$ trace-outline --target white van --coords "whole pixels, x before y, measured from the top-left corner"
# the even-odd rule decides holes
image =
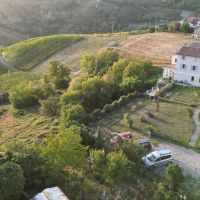
[[[146,156],[142,158],[142,162],[146,165],[144,166],[151,167],[161,165],[167,165],[167,164],[172,162],[172,155],[171,151],[167,149],[162,149],[164,150],[159,150],[151,152],[151,153]]]

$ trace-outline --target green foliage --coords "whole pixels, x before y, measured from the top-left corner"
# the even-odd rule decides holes
[[[105,81],[103,80],[99,77],[91,77],[93,78],[88,78],[88,79],[81,82],[78,80],[78,86],[80,87],[72,88],[74,87],[71,88],[63,95],[61,100],[62,104],[66,105],[70,103],[78,103],[82,104],[85,109],[90,111],[95,109],[98,108],[102,108],[105,104],[110,102],[111,101],[112,91],[109,84]]]
[[[109,48],[102,51],[98,52],[96,56],[89,54],[85,54],[82,59],[81,64],[81,68],[86,70],[89,74],[98,75],[102,75],[106,73],[108,69],[108,68],[112,66],[114,62],[118,61],[119,57],[119,53],[115,50],[111,48]]]
[[[129,60],[127,59],[120,59],[119,61],[114,63],[113,66],[108,69],[108,79],[110,83],[114,86],[118,85],[122,82],[123,74],[123,73],[129,62]]]
[[[143,87],[142,81],[140,80],[137,79],[139,78],[135,77],[131,76],[133,77],[128,77],[124,79],[121,85],[121,89],[125,94],[136,91],[141,91]]]
[[[94,150],[90,152],[91,165],[92,169],[93,170],[100,175],[102,175],[103,174],[105,169],[106,169],[107,159],[104,151],[102,150]]]
[[[107,166],[105,172],[105,177],[108,182],[113,185],[114,184],[118,184],[125,174],[125,168],[128,163],[128,160],[122,151],[118,152],[115,152],[108,154],[107,159]]]
[[[51,116],[55,116],[59,114],[60,109],[59,98],[55,97],[49,97],[48,99],[42,100],[40,102],[41,108],[40,106],[40,111],[42,115]]]
[[[155,26],[151,26],[150,25],[149,30],[150,33],[154,33],[155,31]]]
[[[21,198],[25,183],[25,179],[24,177],[22,168],[18,165],[14,163],[10,162],[6,162],[5,164],[0,165],[0,191],[1,195],[0,196],[0,200],[14,200],[12,199],[18,200]]]
[[[180,32],[187,33],[192,33],[193,31],[193,30],[188,23],[184,22],[183,21],[183,25],[182,23],[180,30],[182,31]]]
[[[122,151],[109,153],[107,156],[104,151],[98,150],[94,150],[96,151],[91,151],[90,156],[92,166],[91,166],[95,173],[97,173],[107,180],[106,181],[112,185],[118,184],[124,176],[125,174],[125,170],[124,170],[128,163],[128,160],[125,155]]]
[[[153,78],[155,72],[155,68],[153,66],[151,62],[147,61],[143,61],[139,59],[133,59],[129,64],[126,68],[123,73],[123,78],[133,77],[132,76],[139,78],[137,79],[142,81],[143,84],[146,80]]]
[[[20,83],[26,83],[26,84],[31,81],[36,81],[40,79],[41,78],[40,74],[34,73],[28,72],[30,73],[24,72],[9,72],[11,73],[7,73],[0,76],[0,93],[3,92],[7,91],[12,88],[15,87]]]
[[[70,72],[69,68],[64,65],[59,61],[50,61],[49,63],[48,70],[44,75],[44,80],[46,84],[50,84],[56,89],[66,89],[69,85],[70,79],[69,74],[70,76]]]
[[[15,87],[12,88],[9,92],[9,99],[12,104],[15,108],[22,109],[20,108],[25,108],[37,105],[39,103],[39,99],[45,98],[44,97],[44,93],[40,85],[36,82],[31,82],[28,84],[23,84],[25,83],[20,84]]]
[[[124,116],[124,123],[126,127],[131,128],[132,128],[133,124],[132,118],[131,120],[130,117],[129,113],[125,113]]]
[[[35,38],[24,41],[18,43],[5,48],[4,49],[2,54],[5,60],[16,68],[22,70],[29,70],[31,69],[52,55],[65,47],[66,47],[82,39],[83,38],[77,35],[53,35],[55,36],[50,36]]]
[[[64,106],[62,107],[61,112],[61,129],[63,130],[71,125],[71,123],[76,123],[83,124],[87,122],[87,112],[86,114],[85,110],[82,105],[77,104],[73,105],[69,104],[70,105]]]
[[[153,125],[148,125],[145,127],[145,131],[147,131],[151,133],[155,132],[155,127],[154,129]]]
[[[167,168],[166,173],[166,177],[169,187],[175,191],[177,190],[181,182],[183,182],[184,178],[181,168],[177,165],[171,165]]]
[[[66,169],[68,168],[81,169],[85,168],[86,164],[86,162],[87,148],[82,145],[81,144],[81,138],[77,130],[72,127],[70,127],[63,132],[49,139],[46,144],[41,146],[41,152],[40,154],[42,159],[45,164],[45,168],[48,173],[52,174],[51,176],[55,178],[59,176],[57,173],[61,173]]]

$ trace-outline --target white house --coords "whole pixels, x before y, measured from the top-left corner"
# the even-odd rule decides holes
[[[188,45],[184,45],[176,54],[172,59],[172,65],[165,67],[163,73],[163,77],[166,78],[170,79],[176,82],[179,82],[189,84],[193,86],[195,86],[200,87],[200,43],[195,43]]]

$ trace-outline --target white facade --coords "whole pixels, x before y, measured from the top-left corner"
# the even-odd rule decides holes
[[[194,86],[200,87],[200,58],[188,56],[185,56],[177,55],[177,59],[176,66],[174,70],[174,81],[181,82],[193,85]]]

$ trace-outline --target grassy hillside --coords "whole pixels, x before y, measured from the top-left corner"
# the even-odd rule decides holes
[[[53,54],[62,49],[74,43],[83,39],[83,37],[76,35],[53,35],[55,36],[50,36],[35,38],[20,42],[16,44],[12,45],[8,47],[3,50],[2,55],[5,61],[12,66],[20,70],[24,70],[25,71],[29,70],[49,57]]]
[[[27,82],[39,79],[40,78],[40,74],[27,72],[10,72],[12,73],[8,73],[1,75],[0,76],[0,93],[8,90],[14,86],[15,86],[19,83],[23,82]]]

